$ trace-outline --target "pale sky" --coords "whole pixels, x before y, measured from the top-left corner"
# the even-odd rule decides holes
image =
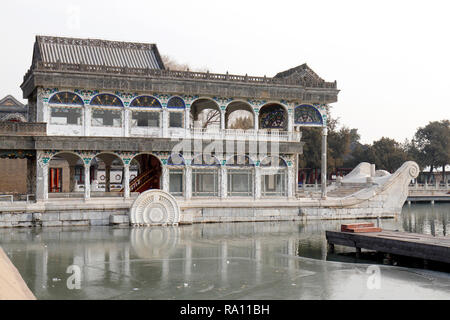
[[[207,67],[210,72],[270,76],[306,62],[318,75],[327,81],[336,81],[340,90],[337,103],[332,104],[332,116],[340,118],[341,124],[358,129],[363,143],[371,143],[383,136],[393,138],[400,142],[412,138],[417,128],[430,122],[450,118],[450,1],[444,1],[311,1],[262,1],[237,0],[161,1],[93,1],[50,1],[22,1],[2,1],[2,18],[0,22],[0,97],[10,94],[22,99],[20,87],[24,75],[30,66],[35,34],[156,43],[161,54],[166,54],[181,63],[186,63],[195,68]]]

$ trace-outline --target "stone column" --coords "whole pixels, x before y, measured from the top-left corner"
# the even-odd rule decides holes
[[[262,184],[261,168],[259,167],[255,167],[255,178],[254,176],[255,191],[254,195],[255,199],[260,199],[261,197],[261,182]]]
[[[376,173],[376,166],[375,164],[371,164],[370,167],[370,171],[371,177],[375,177]]]
[[[129,164],[125,164],[124,167],[124,175],[123,179],[124,187],[123,185],[124,191],[124,197],[125,199],[129,199],[130,197],[130,172],[129,168],[130,168]]]
[[[70,164],[69,167],[69,192],[74,192],[75,190],[75,185],[76,181],[75,180],[75,165]]]
[[[32,159],[27,159],[27,194],[35,194],[36,192],[36,176],[36,162],[37,162],[36,158]]]
[[[85,105],[84,110],[84,136],[90,136],[91,118],[91,109],[89,105]]]
[[[188,200],[192,198],[192,167],[190,166],[186,166],[185,171],[185,199]]]
[[[327,127],[323,127],[322,132],[322,150],[321,171],[321,186],[322,198],[326,198],[327,194],[327,185],[326,187],[327,179],[327,131]]]
[[[43,99],[44,97],[43,93],[43,89],[38,89],[36,100],[36,109],[34,110],[35,114],[34,113],[35,118],[29,119],[29,122],[49,122],[49,112],[48,103],[44,103]]]
[[[84,169],[84,180],[85,184],[84,189],[84,199],[86,200],[90,199],[90,191],[91,187],[90,180],[90,164],[85,164]]]
[[[219,187],[220,197],[223,199],[227,198],[228,189],[227,168],[224,166],[223,165],[220,169],[220,183]]]
[[[185,112],[185,118],[184,116],[185,123],[184,125],[186,130],[189,131],[190,131],[190,108],[188,107],[186,107]]]
[[[163,166],[162,169],[162,190],[166,192],[169,192],[170,186],[169,182],[170,184],[169,178],[170,180],[169,170],[167,166]]]
[[[124,130],[124,137],[129,137],[130,135],[130,113],[131,113],[129,109],[127,108],[125,108],[124,113],[124,122],[123,126]]]
[[[226,126],[225,119],[225,110],[221,110],[220,113],[220,127],[222,131],[225,130],[225,124]]]
[[[111,190],[110,185],[111,167],[111,163],[106,163],[105,161],[105,192],[110,192]]]
[[[291,133],[293,132],[293,111],[288,109],[287,114],[287,120],[288,122],[287,131]]]
[[[49,164],[38,161],[36,161],[36,200],[39,201],[44,201],[48,199],[48,174]]]
[[[254,134],[255,140],[258,141],[259,122],[259,114],[260,113],[256,112],[254,114],[254,132],[255,130]]]
[[[163,107],[162,110],[162,119],[161,123],[162,127],[162,136],[164,137],[168,137],[168,111],[166,107]]]
[[[293,197],[295,193],[294,192],[295,189],[294,188],[295,179],[294,172],[294,166],[290,166],[287,170],[287,194],[288,198],[292,198]]]

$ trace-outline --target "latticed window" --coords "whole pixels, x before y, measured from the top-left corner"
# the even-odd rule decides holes
[[[261,190],[262,196],[287,196],[287,164],[282,158],[278,157],[266,157],[261,163],[261,170],[262,168],[261,177],[262,175],[261,184]]]
[[[192,196],[209,197],[216,197],[219,195],[218,184],[219,186],[218,179],[218,169],[208,169],[201,168],[197,169],[192,169]]]
[[[58,125],[82,125],[82,108],[66,107],[51,107],[51,116],[50,123]]]
[[[254,188],[253,189],[254,181],[254,164],[248,156],[242,155],[236,155],[227,161],[227,180],[228,196],[232,197],[235,196],[253,196]]]
[[[262,196],[287,196],[286,179],[286,170],[281,170],[277,173],[263,174],[262,177]]]
[[[130,107],[156,107],[161,108],[161,105],[159,101],[155,98],[151,96],[141,96],[136,98],[131,102]]]
[[[110,94],[100,94],[96,96],[91,100],[90,105],[97,106],[113,106],[122,107],[123,105],[121,100],[117,96]]]
[[[132,127],[160,127],[160,112],[147,112],[143,111],[139,112],[137,111],[133,111],[132,114]]]
[[[82,99],[77,95],[73,93],[69,92],[58,92],[51,97],[49,101],[49,104],[57,104],[62,105],[60,104],[67,105],[80,105],[80,106],[84,105],[84,103]]]
[[[183,119],[184,121],[183,113],[181,112],[169,112],[169,127],[174,128],[183,128]]]
[[[183,194],[183,182],[184,178],[183,169],[170,169],[169,172],[169,192],[174,196],[182,196]]]
[[[294,117],[295,123],[300,124],[316,124],[321,125],[322,123],[322,117],[319,111],[314,107],[310,105],[302,105],[295,108]]]
[[[202,154],[196,157],[195,157],[192,163],[193,167],[192,172],[192,196],[217,197],[219,194],[219,169],[220,163],[217,158],[209,154]]]
[[[104,126],[121,127],[122,125],[122,110],[109,109],[97,108],[93,108],[92,111],[92,126]]]
[[[246,197],[249,196],[253,196],[253,186],[254,172],[253,168],[248,168],[244,169],[228,169],[227,175],[228,181],[228,196],[232,197],[235,196],[242,196]]]

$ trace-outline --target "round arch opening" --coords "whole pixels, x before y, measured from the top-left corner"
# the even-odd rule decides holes
[[[84,164],[81,158],[74,153],[68,152],[61,152],[54,155],[49,161],[48,180],[48,192],[50,197],[57,197],[57,194],[66,193],[72,193],[74,197],[77,193],[82,197],[85,186],[84,175]]]
[[[219,106],[214,100],[206,98],[200,98],[193,102],[191,106],[190,113],[190,124],[192,128],[213,129],[220,129],[221,123],[221,111]]]
[[[143,153],[134,157],[130,164],[130,192],[142,193],[151,190],[157,190],[162,188],[162,164],[158,157],[148,153]]]
[[[242,101],[232,101],[227,107],[225,114],[225,125],[226,129],[234,129],[247,130],[255,128],[255,115],[254,111],[251,106],[247,103]]]

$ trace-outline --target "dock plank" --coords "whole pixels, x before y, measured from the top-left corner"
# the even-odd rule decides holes
[[[450,263],[450,237],[436,237],[429,235],[410,233],[395,231],[384,230],[380,232],[366,233],[352,233],[337,231],[326,231],[326,238],[329,243],[333,244],[373,250],[381,252],[406,256],[448,263]]]

